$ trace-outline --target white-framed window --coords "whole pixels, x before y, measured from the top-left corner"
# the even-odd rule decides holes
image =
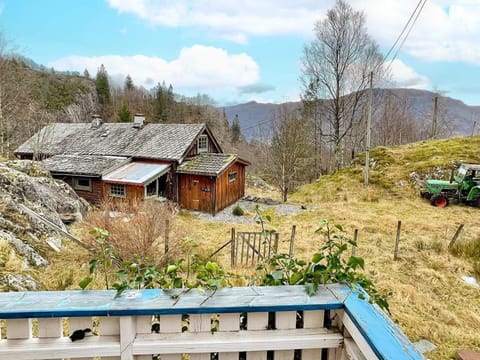
[[[202,135],[198,138],[197,143],[197,147],[198,153],[208,152],[208,136],[206,135]]]
[[[109,184],[109,195],[112,197],[120,197],[124,198],[126,195],[126,189],[124,184]]]
[[[233,182],[236,181],[237,177],[237,172],[231,172],[228,174],[228,178],[229,182]]]
[[[73,181],[73,188],[76,190],[80,190],[92,192],[92,180],[88,178],[74,178]]]

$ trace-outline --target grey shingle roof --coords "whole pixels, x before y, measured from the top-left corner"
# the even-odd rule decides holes
[[[205,153],[197,156],[190,160],[185,162],[181,165],[177,171],[177,173],[208,175],[214,176],[218,175],[237,159],[237,156],[233,154],[221,154]]]
[[[17,149],[14,153],[19,154],[41,153],[47,155],[57,155],[61,154],[76,155],[104,155],[147,158],[169,160],[181,160],[194,140],[205,128],[205,124],[147,124],[140,128],[134,128],[131,123],[105,123],[97,128],[92,128],[90,123],[53,123],[44,128]]]
[[[123,157],[101,156],[81,155],[83,156],[71,155],[55,155],[42,161],[42,162],[46,169],[52,173],[75,174],[80,175],[99,176],[99,177],[124,164],[128,163],[130,159]]]

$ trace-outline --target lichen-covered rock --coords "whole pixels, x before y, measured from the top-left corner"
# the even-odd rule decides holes
[[[8,274],[0,276],[0,286],[6,290],[15,291],[37,291],[37,283],[30,275],[26,274]]]
[[[0,230],[0,238],[8,241],[9,244],[13,246],[17,253],[25,259],[31,265],[38,268],[47,266],[49,264],[47,260],[40,255],[34,248],[23,241],[19,239],[13,234],[9,232],[4,230]]]
[[[52,250],[50,243],[60,246],[62,236],[36,218],[22,211],[22,205],[37,213],[61,228],[67,230],[61,218],[66,214],[71,218],[81,219],[88,209],[88,204],[75,193],[68,184],[51,178],[39,163],[27,160],[18,160],[14,161],[0,162],[0,239],[6,240],[14,252],[23,259],[27,267],[41,268],[48,265],[48,252]],[[22,280],[35,281],[30,277],[25,277],[20,274],[13,274],[8,276],[9,289],[20,289]],[[23,288],[28,289],[36,288],[36,285],[26,284]]]

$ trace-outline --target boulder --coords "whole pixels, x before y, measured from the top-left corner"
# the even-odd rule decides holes
[[[52,243],[55,251],[60,250],[62,236],[33,216],[27,214],[21,209],[22,205],[42,216],[62,229],[67,230],[62,220],[67,219],[71,221],[82,219],[89,206],[86,201],[80,198],[68,184],[50,177],[47,171],[37,162],[26,160],[17,160],[13,161],[0,162],[0,239],[6,240],[13,251],[24,260],[25,267],[41,268],[48,265],[48,252],[52,250]],[[10,289],[19,289],[23,287],[18,284],[26,280],[25,289],[37,288],[31,282],[33,278],[19,274],[10,274],[8,278],[3,277],[3,284],[6,280]]]

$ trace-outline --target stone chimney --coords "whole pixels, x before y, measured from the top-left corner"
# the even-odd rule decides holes
[[[95,114],[93,115],[92,116],[91,128],[93,129],[97,129],[102,125],[103,121],[100,115],[96,114]]]
[[[135,114],[134,118],[133,127],[136,128],[141,128],[144,126],[145,122],[145,116],[142,114]]]

